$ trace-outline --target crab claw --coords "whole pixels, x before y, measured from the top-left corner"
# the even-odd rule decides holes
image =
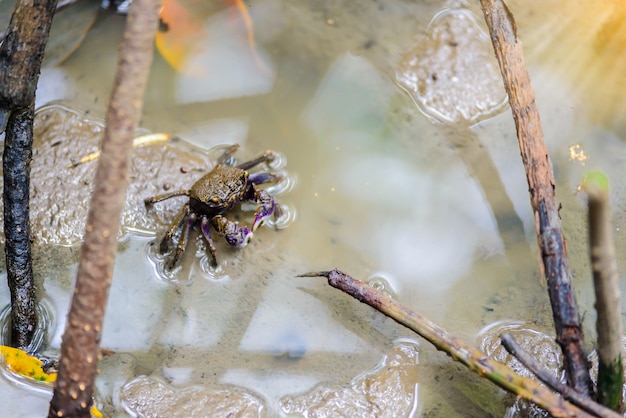
[[[239,227],[237,222],[233,222],[222,216],[217,216],[213,218],[214,225],[218,233],[224,236],[226,240],[231,246],[239,248],[245,246],[253,236],[252,231],[247,227]]]
[[[265,190],[256,190],[254,201],[260,203],[260,205],[256,211],[254,221],[252,227],[252,231],[256,231],[257,228],[263,224],[266,219],[274,214],[276,205],[274,198]]]

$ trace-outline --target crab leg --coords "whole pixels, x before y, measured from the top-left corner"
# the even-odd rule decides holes
[[[225,150],[223,154],[218,158],[217,163],[218,166],[222,165],[226,165],[227,161],[235,154],[239,147],[239,145],[238,144],[234,144],[226,149]]]
[[[257,165],[265,162],[269,162],[273,161],[276,155],[274,151],[268,150],[262,154],[252,160],[240,164],[236,167],[245,170],[247,170]]]
[[[209,221],[206,216],[202,216],[201,221],[201,226],[200,228],[205,240],[206,240],[210,257],[210,262],[213,267],[217,266],[216,249],[213,241],[210,234]]]
[[[280,174],[268,172],[260,172],[256,173],[251,173],[248,178],[248,181],[253,184],[258,185],[268,183],[275,183],[282,179],[282,177]]]
[[[154,203],[162,201],[173,197],[180,196],[188,196],[189,193],[188,190],[183,190],[162,194],[151,197],[144,199],[144,203],[146,206],[150,206]]]
[[[257,209],[252,227],[252,231],[256,231],[257,228],[263,224],[266,219],[272,215],[279,215],[282,211],[279,206],[275,201],[273,197],[265,190],[255,190],[253,201],[260,204],[259,208]],[[276,209],[279,211],[275,213]]]
[[[252,237],[253,235],[248,227],[239,227],[237,222],[233,222],[221,215],[218,215],[211,219],[216,230],[220,235],[224,236],[226,240],[231,246],[239,248],[245,246]]]
[[[160,244],[159,248],[161,253],[167,252],[169,248],[169,244],[171,241],[175,233],[180,227],[185,218],[189,215],[190,208],[188,203],[185,203],[181,208],[179,212],[174,220],[169,227],[164,236]]]
[[[170,270],[174,268],[185,251],[191,226],[195,223],[196,219],[197,219],[195,213],[191,212],[189,215],[181,232],[180,238],[177,244],[174,255],[171,262],[169,266]]]

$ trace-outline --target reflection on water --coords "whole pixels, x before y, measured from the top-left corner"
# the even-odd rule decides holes
[[[334,405],[362,405],[366,387],[402,380],[400,410],[379,406],[400,416],[420,413],[425,416],[461,416],[468,410],[474,415],[502,409],[500,393],[481,399],[474,379],[426,344],[419,345],[419,380],[416,344],[397,343],[415,337],[378,313],[331,288],[322,279],[294,277],[300,273],[337,267],[388,291],[399,300],[470,341],[484,325],[510,318],[539,325],[528,329],[551,329],[551,315],[537,266],[534,222],[510,113],[504,112],[469,127],[432,124],[393,80],[404,56],[427,34],[429,21],[447,6],[444,1],[403,2],[392,0],[370,3],[263,0],[251,7],[257,50],[267,69],[260,68],[250,50],[245,29],[226,12],[209,15],[201,27],[210,36],[197,63],[207,72],[201,77],[174,71],[162,58],[154,61],[142,125],[153,132],[168,132],[184,139],[176,146],[136,148],[128,205],[142,209],[144,198],[176,187],[187,188],[212,165],[216,156],[201,152],[220,144],[239,143],[246,157],[265,149],[275,149],[289,164],[272,167],[290,173],[272,189],[285,207],[285,220],[267,224],[242,251],[217,242],[221,265],[212,271],[202,251],[188,253],[177,272],[158,271],[162,263],[151,242],[179,209],[181,201],[165,203],[149,216],[144,210],[127,212],[128,239],[120,244],[101,344],[117,353],[101,362],[97,389],[110,416],[124,416],[156,392],[192,408],[207,400],[206,393],[227,390],[249,403],[252,413],[271,416],[329,410]],[[50,339],[49,351],[58,350],[76,267],[77,251],[94,163],[81,165],[73,172],[64,172],[69,156],[59,154],[66,148],[80,155],[95,151],[124,19],[111,15],[95,26],[80,48],[63,66],[43,69],[38,99],[61,99],[73,109],[48,130],[48,148],[38,143],[32,172],[50,175],[32,199],[47,198],[53,206],[34,200],[35,264],[39,287],[52,304],[57,327]],[[623,129],[593,116],[595,111],[571,92],[580,72],[533,57],[543,56],[550,37],[540,13],[531,14],[542,2],[525,2],[512,8],[520,17],[520,28],[555,169],[571,264],[583,311],[592,312],[584,204],[574,192],[585,168],[600,168],[609,174],[618,249],[626,244],[623,229],[624,185],[620,184],[626,155]],[[18,417],[44,416],[47,400],[2,380],[0,398],[5,413]],[[54,195],[49,185],[61,182],[57,177],[82,183],[80,196]],[[570,146],[576,144],[586,153],[585,167],[569,158]],[[382,365],[404,357],[386,377]],[[55,144],[69,132],[73,142],[64,148]],[[142,412],[147,416],[160,415],[157,403]],[[1,286],[0,305],[8,305],[8,290]],[[611,64],[598,55],[592,63],[599,68]],[[577,29],[576,39],[596,27]],[[73,228],[55,229],[67,219]],[[325,394],[330,403],[316,401]],[[53,251],[59,243],[69,247]]]

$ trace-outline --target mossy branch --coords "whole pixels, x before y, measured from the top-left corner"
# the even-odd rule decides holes
[[[301,277],[326,277],[329,284],[377,310],[417,333],[439,349],[445,352],[477,374],[490,380],[502,388],[524,399],[530,400],[556,417],[588,417],[593,416],[566,401],[536,381],[520,376],[507,366],[490,359],[486,354],[476,349],[450,334],[423,316],[411,310],[383,293],[376,290],[364,283],[336,269],[331,271],[310,272],[298,276]]]

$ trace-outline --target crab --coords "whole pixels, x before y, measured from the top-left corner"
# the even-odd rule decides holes
[[[178,239],[169,267],[172,270],[178,263],[185,251],[190,230],[200,220],[200,231],[206,242],[211,265],[217,267],[216,249],[210,233],[209,223],[233,247],[241,248],[247,245],[256,230],[272,215],[276,218],[282,213],[280,206],[269,192],[255,186],[266,183],[274,183],[281,179],[280,175],[264,171],[251,174],[247,170],[262,163],[272,162],[276,154],[270,150],[249,161],[234,166],[233,156],[238,149],[238,145],[233,145],[226,149],[214,168],[194,183],[190,188],[146,198],[144,202],[148,209],[155,203],[179,196],[189,196],[188,200],[182,207],[165,233],[160,243],[159,250],[162,254],[168,252],[171,244],[177,235]],[[251,201],[259,205],[255,213],[252,227],[240,226],[223,215],[239,202]]]

